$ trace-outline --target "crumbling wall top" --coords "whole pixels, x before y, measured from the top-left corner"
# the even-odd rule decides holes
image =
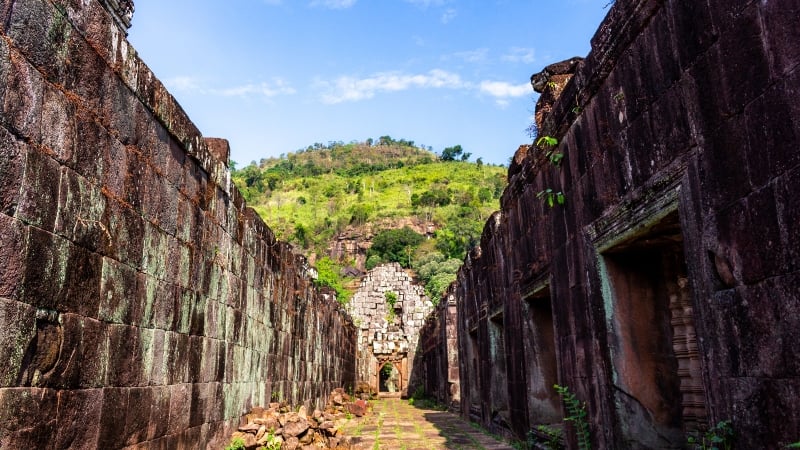
[[[127,29],[130,28],[134,10],[134,4],[133,0],[100,0],[100,2],[111,14],[115,22],[121,29],[127,33]]]

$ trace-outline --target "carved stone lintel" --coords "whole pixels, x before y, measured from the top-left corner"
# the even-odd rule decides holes
[[[111,14],[120,29],[126,32],[130,28],[134,10],[134,4],[133,0],[100,0],[101,2]]]

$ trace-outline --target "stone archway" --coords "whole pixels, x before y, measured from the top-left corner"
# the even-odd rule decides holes
[[[378,396],[387,397],[401,396],[408,380],[406,378],[404,369],[406,366],[406,358],[399,359],[378,359],[375,374],[375,379],[374,383],[377,388]]]
[[[378,392],[386,392],[392,394],[401,390],[403,376],[400,375],[400,371],[397,367],[397,365],[390,362],[385,362],[378,370]]]

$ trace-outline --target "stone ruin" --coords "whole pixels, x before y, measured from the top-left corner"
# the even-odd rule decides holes
[[[331,449],[344,450],[353,448],[352,437],[344,434],[341,428],[353,417],[361,417],[368,413],[368,402],[360,399],[353,400],[342,388],[336,388],[331,394],[327,405],[323,410],[315,409],[309,412],[305,406],[300,406],[295,412],[286,402],[272,402],[266,407],[255,407],[242,418],[243,423],[231,437],[232,442],[237,439],[242,442],[246,450],[255,450],[261,448],[280,448],[285,450],[306,449]]]
[[[564,428],[566,445],[577,447],[577,437],[552,386],[568,386],[586,405],[593,448],[684,448],[687,435],[729,419],[738,448],[781,448],[800,440],[800,307],[800,203],[796,194],[800,188],[800,39],[796,1],[617,0],[592,40],[590,55],[551,67],[531,79],[541,94],[536,116],[538,134],[558,140],[555,145],[523,145],[509,167],[509,184],[477,247],[471,251],[445,298],[427,318],[431,305],[398,267],[384,267],[367,278],[350,314],[314,289],[307,261],[275,237],[229,181],[227,141],[205,138],[125,39],[134,3],[120,0],[17,0],[0,3],[0,360],[0,448],[221,448],[247,412],[277,396],[291,404],[324,405],[335,387],[365,382],[378,391],[384,366],[401,394],[417,386],[497,433],[524,439],[538,424]],[[397,292],[394,308],[388,308],[386,292]],[[548,192],[564,196],[549,206]]]
[[[123,30],[127,33],[127,29],[130,28],[134,10],[134,4],[133,0],[101,0],[119,28]]]
[[[367,273],[350,302],[348,308],[357,328],[357,357],[356,369],[358,381],[366,383],[378,394],[387,394],[408,395],[409,376],[412,372],[418,343],[419,331],[433,306],[421,286],[414,284],[411,276],[397,263],[391,263],[378,266]],[[393,294],[395,300],[390,300]]]
[[[563,429],[566,447],[576,448],[579,440],[553,385],[567,386],[586,406],[592,448],[687,448],[688,437],[728,420],[738,449],[783,448],[800,440],[800,256],[800,102],[800,36],[798,2],[768,2],[617,0],[592,40],[592,50],[583,61],[575,58],[549,67],[532,77],[533,88],[542,91],[535,116],[538,133],[558,141],[554,145],[538,142],[522,147],[509,167],[509,185],[501,198],[501,209],[486,224],[479,247],[472,249],[449,292],[456,306],[458,358],[443,350],[449,313],[422,330],[419,371],[423,383],[445,401],[449,395],[440,377],[457,361],[459,377],[461,414],[503,435],[524,439],[540,425]]]

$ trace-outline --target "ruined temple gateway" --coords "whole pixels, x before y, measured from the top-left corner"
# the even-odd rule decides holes
[[[389,394],[406,395],[414,393],[408,391],[409,377],[412,372],[418,342],[419,330],[432,308],[432,304],[421,287],[413,283],[411,277],[396,263],[379,266],[369,272],[362,281],[360,287],[353,297],[348,308],[358,329],[357,352],[357,380],[368,383],[374,391],[383,395]]]
[[[689,433],[729,419],[738,448],[781,448],[800,440],[800,156],[800,5],[797,1],[617,0],[593,39],[591,54],[552,66],[531,79],[541,93],[536,115],[539,134],[558,140],[554,146],[521,146],[512,163],[500,210],[488,220],[479,246],[472,250],[444,299],[423,319],[431,305],[398,267],[386,266],[368,276],[350,314],[314,289],[307,261],[275,237],[229,181],[227,142],[204,137],[124,38],[134,5],[124,0],[11,0],[0,2],[0,358],[0,448],[221,448],[247,409],[279,398],[297,404],[323,403],[333,388],[366,381],[379,390],[408,392],[419,387],[497,433],[522,438],[539,424],[562,427],[565,411],[552,386],[558,382],[587,402],[592,448],[682,448]],[[563,193],[565,204],[546,205],[546,190]],[[566,425],[566,444],[576,447],[576,434]],[[564,157],[552,164],[552,151]]]

